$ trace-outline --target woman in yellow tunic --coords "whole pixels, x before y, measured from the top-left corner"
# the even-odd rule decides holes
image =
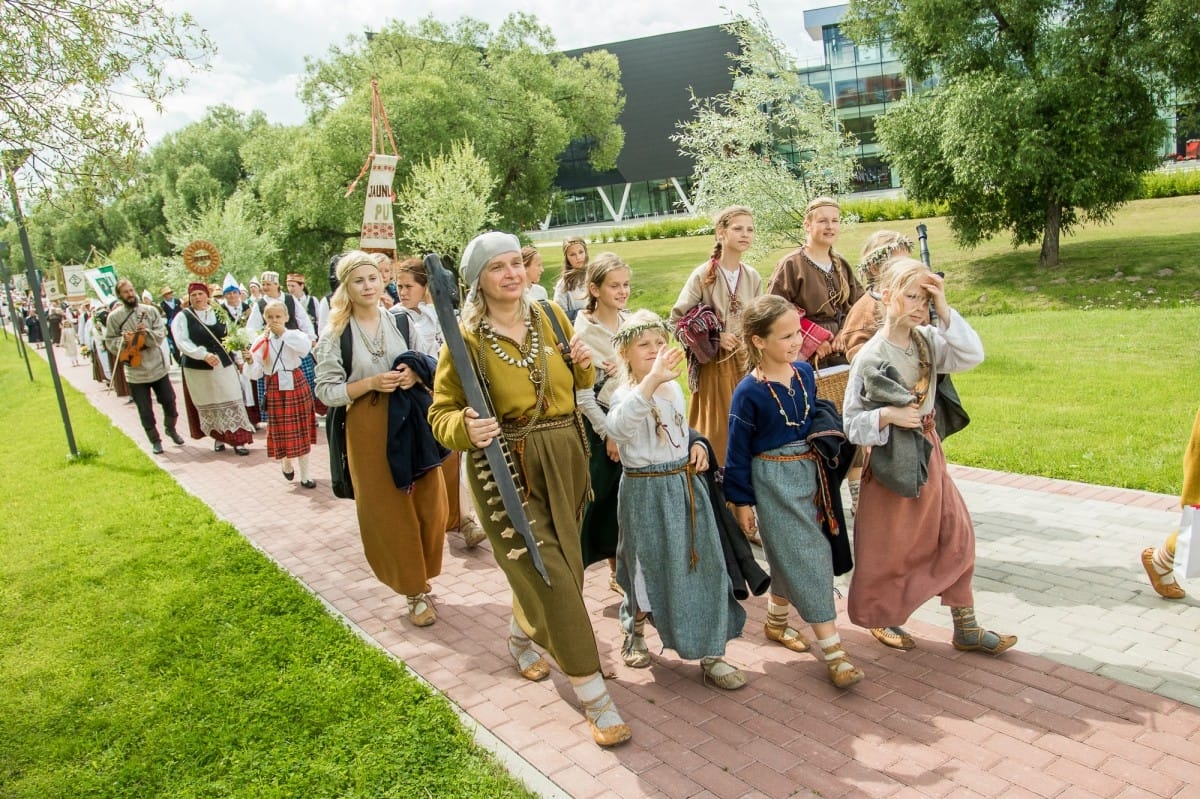
[[[583,567],[580,544],[580,518],[589,493],[588,458],[582,424],[576,408],[575,391],[592,391],[594,376],[589,349],[577,339],[570,343],[571,365],[558,350],[555,328],[540,305],[527,301],[525,269],[517,237],[493,231],[474,238],[465,248],[460,265],[463,279],[471,290],[459,329],[492,402],[495,417],[485,417],[486,410],[469,408],[456,366],[445,348],[439,358],[429,422],[438,441],[454,450],[474,451],[468,458],[468,479],[480,520],[513,593],[508,645],[518,670],[526,679],[541,680],[550,673],[547,663],[531,646],[534,641],[547,650],[570,680],[583,706],[595,741],[604,747],[622,743],[632,736],[604,686],[595,639],[583,597]],[[551,582],[548,587],[533,567],[524,541],[508,525],[504,515],[492,516],[499,496],[481,449],[502,435],[510,448],[534,537]],[[551,306],[560,327],[571,337],[573,331],[562,309]]]

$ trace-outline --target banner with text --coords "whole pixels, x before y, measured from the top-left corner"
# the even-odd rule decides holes
[[[386,250],[393,253],[396,247],[392,188],[398,157],[378,154],[372,156],[360,242],[360,250]]]

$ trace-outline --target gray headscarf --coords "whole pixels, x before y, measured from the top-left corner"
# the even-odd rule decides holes
[[[495,231],[490,231],[477,236],[469,242],[463,252],[460,265],[461,276],[469,289],[474,287],[485,265],[494,258],[502,254],[510,252],[520,253],[521,245],[517,237],[511,234]]]

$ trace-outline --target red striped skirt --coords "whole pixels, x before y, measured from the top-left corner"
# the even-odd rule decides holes
[[[316,443],[317,427],[314,415],[313,395],[302,369],[292,371],[294,382],[294,390],[281,392],[278,387],[278,375],[272,374],[266,378],[267,414],[268,419],[267,442],[267,456],[273,459],[296,457],[308,454],[312,445]]]

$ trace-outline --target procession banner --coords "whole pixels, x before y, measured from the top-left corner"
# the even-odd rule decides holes
[[[369,251],[374,250],[384,250],[393,253],[396,247],[395,228],[392,205],[393,201],[392,185],[398,160],[397,156],[376,154],[372,156],[360,241],[360,249]]]
[[[115,288],[117,278],[114,265],[106,265],[101,267],[86,270],[84,274],[88,283],[100,301],[107,306],[116,299]]]
[[[83,265],[62,265],[63,280],[67,300],[71,302],[79,302],[86,299],[88,284],[84,274],[85,270]]]

